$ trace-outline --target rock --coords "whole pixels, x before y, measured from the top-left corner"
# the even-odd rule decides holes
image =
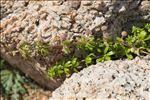
[[[13,0],[15,1],[7,0],[1,0],[0,8],[1,10],[0,15],[1,13],[0,19],[1,23],[0,28],[0,33],[1,41],[0,46],[5,49],[8,49],[3,51],[7,51],[2,57],[7,60],[7,52],[11,54],[13,51],[18,52],[20,48],[15,47],[19,42],[19,41],[23,40],[28,43],[31,47],[28,51],[34,53],[30,55],[29,62],[31,58],[35,60],[39,59],[40,59],[38,55],[38,51],[33,45],[35,41],[42,41],[53,45],[58,44],[62,44],[59,42],[68,39],[72,39],[71,37],[75,36],[76,34],[81,35],[89,36],[95,33],[102,33],[105,38],[111,33],[115,39],[116,33],[121,33],[122,29],[126,28],[126,24],[129,22],[132,22],[132,20],[137,20],[142,17],[142,22],[146,22],[149,18],[150,15],[149,10],[149,1],[141,1],[141,5],[139,0],[122,1],[110,0],[98,0],[90,1],[86,0],[70,1],[66,0],[52,1],[45,1],[41,0],[39,1],[35,1],[31,0],[23,1]],[[57,51],[59,50],[55,50],[50,57],[46,58],[41,64],[39,60],[37,61],[45,68],[49,68],[51,63],[56,63],[55,58],[59,58],[61,57]],[[15,59],[15,63],[20,69],[20,63],[21,62],[26,63],[26,60],[22,59],[21,54],[20,53],[16,54],[20,61],[18,64]],[[109,28],[104,32],[101,32],[101,26],[105,25]],[[29,75],[39,82],[40,82],[38,78],[34,77],[32,73],[27,71]],[[42,84],[52,88],[46,81],[42,80]],[[34,62],[30,62],[34,65],[27,70],[32,70],[33,67],[36,69]],[[42,68],[33,72],[38,74]],[[22,65],[22,70],[27,67]],[[44,69],[43,73],[46,73],[47,70]],[[12,61],[10,60],[16,58],[11,58],[7,61]],[[65,29],[65,34],[63,33]],[[118,12],[121,11],[121,13]],[[139,9],[136,8],[141,8]]]
[[[81,4],[85,6],[89,6],[92,5],[92,1],[81,1]]]
[[[96,17],[94,21],[95,25],[97,26],[101,24],[105,23],[105,21],[106,21],[104,17]]]
[[[52,2],[54,6],[61,6],[59,5],[63,4],[63,0],[57,0],[59,1],[54,1]]]
[[[69,30],[71,26],[71,23],[64,21],[61,22],[61,27],[65,29],[68,29]]]
[[[107,25],[106,27],[105,25],[101,27],[101,29],[102,31],[106,31],[107,29]]]
[[[95,16],[98,15],[98,11],[96,10],[90,10],[90,14],[95,15]]]
[[[133,60],[121,60],[111,61],[107,61],[103,63],[99,63],[95,65],[92,65],[87,68],[83,69],[82,71],[78,73],[74,73],[71,77],[66,79],[63,84],[52,93],[52,98],[51,96],[49,100],[59,100],[60,98],[64,100],[65,99],[72,98],[72,100],[81,99],[93,100],[110,99],[124,99],[128,100],[135,99],[147,99],[149,95],[150,89],[150,84],[149,80],[150,74],[147,68],[145,71],[145,68],[149,67],[150,69],[150,56],[146,56],[148,57],[138,57]]]
[[[144,10],[150,11],[150,1],[142,1],[141,4],[141,8],[139,9],[146,11]]]
[[[78,1],[71,1],[70,4],[71,2],[71,7],[77,10],[80,6],[81,2],[80,0]]]
[[[90,25],[90,30],[92,30],[97,27],[105,23],[106,21],[107,20],[103,17],[96,17],[92,25],[91,27]]]
[[[33,8],[34,9],[37,11],[39,11],[42,6],[43,5],[34,5]]]
[[[125,6],[122,6],[120,10],[119,8],[119,12],[122,12],[126,10]]]
[[[97,3],[96,1],[94,5],[93,3],[93,8],[97,10],[103,12],[105,12],[109,9],[106,7],[106,3],[105,3],[101,1],[97,1]]]
[[[143,6],[149,4],[150,4],[150,1],[146,0],[145,0],[141,2],[142,7]]]

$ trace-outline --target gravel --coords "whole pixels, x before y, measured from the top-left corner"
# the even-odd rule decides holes
[[[65,80],[63,84],[52,93],[52,97],[48,100],[109,100],[107,99],[116,100],[150,100],[150,56],[145,56],[147,57],[136,57],[135,59],[131,60],[125,60],[107,61],[103,63],[99,63],[95,65],[92,65],[87,68],[83,69],[82,71],[78,73],[74,73],[71,77]]]

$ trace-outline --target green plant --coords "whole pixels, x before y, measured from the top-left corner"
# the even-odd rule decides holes
[[[1,80],[0,84],[1,84],[2,95],[7,98],[11,97],[9,98],[12,100],[19,100],[20,95],[22,95],[27,92],[25,88],[22,86],[25,81],[24,77],[20,75],[20,73],[18,71],[10,69],[8,69],[8,65],[9,66],[4,60],[0,59],[0,72]]]
[[[19,47],[19,51],[22,57],[26,59],[29,57],[30,53],[30,47],[28,43],[27,42],[23,42]]]
[[[135,27],[135,26],[132,27],[132,31],[133,35],[128,36],[125,41],[127,42],[130,48],[130,51],[135,54],[138,55],[140,55],[140,53],[147,54],[149,55],[150,49],[150,24],[146,24],[144,28]]]
[[[37,49],[39,54],[42,56],[47,56],[49,52],[48,47],[49,47],[48,43],[44,43],[40,41],[36,41],[35,43],[34,41],[34,45],[36,49]]]
[[[102,62],[107,60],[125,58],[132,59],[136,56],[143,55],[144,54],[150,55],[150,25],[149,23],[145,25],[144,28],[141,28],[133,26],[132,29],[132,33],[129,34],[125,31],[124,30],[121,34],[125,36],[120,37],[116,37],[116,41],[115,42],[111,40],[112,39],[106,41],[101,38],[103,37],[95,38],[93,36],[89,37],[86,37],[82,36],[77,38],[72,41],[67,40],[67,42],[65,46],[65,51],[68,56],[67,55],[67,60],[62,59],[59,63],[58,61],[57,64],[48,69],[48,76],[51,77],[57,76],[60,77],[63,75],[68,74],[66,75],[71,75],[71,73],[76,72],[81,69],[78,69],[78,66],[83,66],[83,68],[92,64],[99,63],[97,62]],[[70,47],[70,45],[73,45],[74,49],[74,52],[70,52],[70,48],[68,47],[68,43]],[[74,60],[75,64],[70,63]],[[76,70],[72,70],[73,67]]]
[[[78,63],[77,58],[73,58],[69,60],[65,62],[66,61],[62,61],[58,63],[52,67],[50,68],[52,69],[48,70],[48,73],[49,77],[57,76],[60,77],[64,74],[65,75],[70,76],[71,72],[71,71],[78,72],[77,69],[78,65],[79,67],[79,61]]]
[[[63,43],[61,44],[63,48],[62,47],[62,51],[65,53],[63,54],[67,54],[71,53],[71,51],[69,47],[71,45],[71,41],[69,40],[65,40],[61,42]]]

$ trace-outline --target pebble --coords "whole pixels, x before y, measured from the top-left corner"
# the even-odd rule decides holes
[[[120,10],[119,8],[119,13],[122,12],[124,12],[126,10],[125,6],[122,6]]]
[[[106,31],[107,30],[107,26],[102,26],[101,29],[102,31]]]
[[[90,30],[93,30],[97,27],[105,23],[106,21],[107,20],[103,17],[96,17],[94,20],[93,24],[90,26]]]
[[[92,5],[92,1],[81,1],[81,4],[85,6],[89,6]]]

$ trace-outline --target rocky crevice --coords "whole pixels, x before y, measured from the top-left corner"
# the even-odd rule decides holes
[[[1,23],[0,28],[0,36],[1,40],[0,43],[0,47],[4,49],[3,51],[1,50],[2,57],[10,63],[12,59],[16,61],[15,65],[20,69],[22,69],[21,67],[27,67],[23,65],[21,66],[17,61],[19,55],[20,62],[25,63],[33,59],[33,67],[38,73],[38,71],[42,72],[41,76],[42,76],[49,80],[46,76],[46,70],[54,63],[62,57],[63,58],[59,50],[57,45],[59,45],[63,40],[72,39],[73,36],[80,35],[88,36],[97,34],[98,36],[101,35],[106,36],[111,35],[115,38],[116,34],[120,34],[120,32],[129,28],[128,23],[130,23],[130,27],[132,25],[131,20],[136,22],[140,20],[141,21],[146,22],[150,21],[150,2],[146,0],[145,1],[139,0],[135,1],[135,0],[122,1],[118,0],[84,1],[66,1],[62,0],[58,1],[34,1],[30,0],[24,1],[6,1],[2,0],[0,7],[1,9],[1,15],[0,19]],[[53,52],[48,56],[43,58],[39,56],[37,51],[33,45],[35,41],[41,41],[45,43],[50,43],[52,50],[58,52]],[[27,60],[23,60],[19,51],[19,47],[24,41],[31,45],[32,48],[30,50],[31,54],[29,56],[31,57]],[[35,76],[25,70],[24,72],[31,76],[34,80],[38,80]],[[53,86],[48,86],[46,81],[41,85],[46,84],[46,87],[50,87],[53,88]],[[10,57],[9,58],[5,57],[7,53]],[[42,61],[40,59],[44,59],[44,62]],[[45,81],[42,78],[40,79]],[[40,83],[40,81],[37,82]]]

